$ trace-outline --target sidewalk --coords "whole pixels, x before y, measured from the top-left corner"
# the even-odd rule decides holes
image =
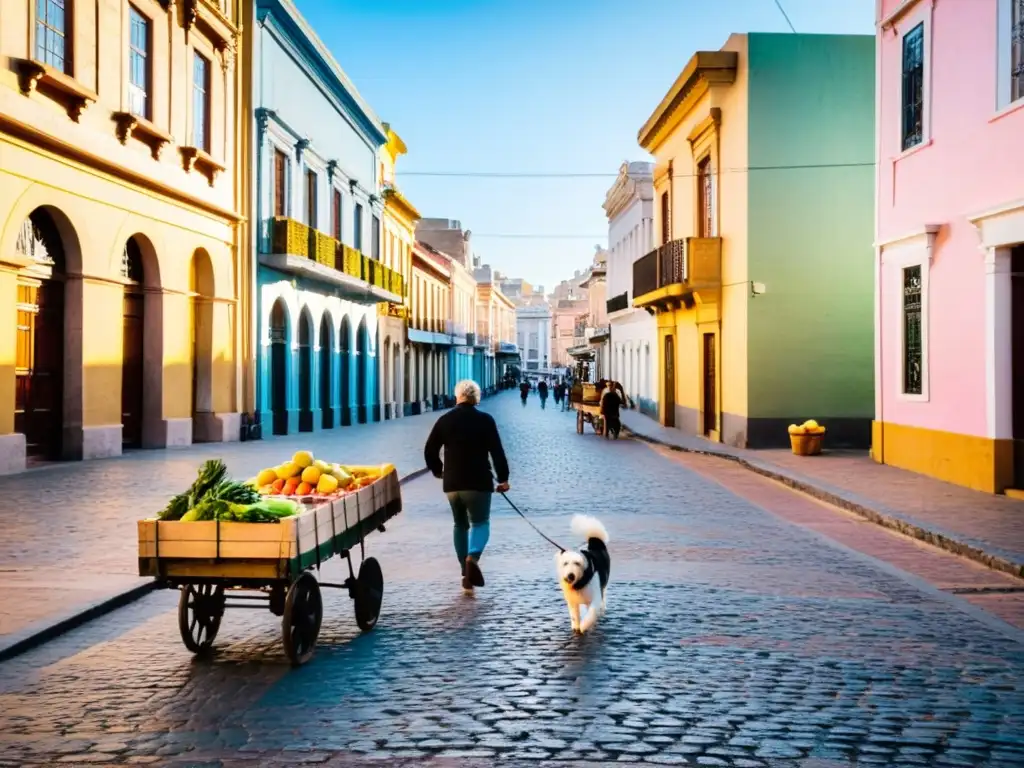
[[[687,451],[716,455],[739,462],[750,469],[885,526],[982,563],[994,569],[1024,578],[1024,501],[979,492],[874,462],[864,451],[827,451],[817,457],[799,457],[786,450],[746,450],[713,442],[666,427],[635,411],[623,411],[623,425],[637,438]]]
[[[422,449],[430,429],[442,411],[391,421],[240,443],[200,444],[180,449],[134,451],[118,458],[52,465],[0,478],[0,520],[5,534],[0,538],[0,655],[0,661],[21,643],[49,637],[86,618],[131,600],[152,586],[151,580],[138,578],[136,520],[156,514],[173,495],[190,487],[203,460],[223,458],[233,479],[246,479],[266,467],[280,464],[300,449],[309,449],[318,457],[342,463],[394,463],[401,478],[423,468]]]

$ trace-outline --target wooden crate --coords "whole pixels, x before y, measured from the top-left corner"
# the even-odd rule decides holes
[[[375,482],[343,497],[308,508],[300,514],[277,523],[201,522],[162,521],[150,519],[138,521],[139,575],[161,578],[197,579],[212,578],[243,581],[290,579],[302,571],[358,544],[360,540],[402,510],[401,493],[395,468],[388,465],[382,477]]]

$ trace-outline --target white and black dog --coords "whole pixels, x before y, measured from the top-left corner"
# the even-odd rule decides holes
[[[557,568],[561,585],[568,607],[573,631],[582,633],[588,631],[605,611],[606,603],[605,597],[609,579],[611,559],[607,546],[609,539],[607,531],[601,522],[591,516],[575,515],[571,522],[572,533],[587,542],[580,551],[564,551],[556,555]],[[587,609],[584,617],[583,608]]]

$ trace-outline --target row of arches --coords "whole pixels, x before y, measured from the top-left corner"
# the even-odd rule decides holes
[[[119,262],[109,276],[84,277],[82,245],[78,232],[66,214],[56,206],[46,205],[33,209],[19,225],[13,250],[17,259],[15,318],[16,336],[13,431],[24,436],[28,460],[50,460],[85,457],[99,451],[112,455],[126,449],[166,444],[167,432],[164,415],[164,312],[167,293],[162,284],[159,261],[152,241],[142,232],[126,236],[120,249]],[[212,411],[214,269],[209,253],[202,248],[191,253],[189,293],[176,292],[177,297],[188,304],[190,347],[192,422],[204,411]],[[102,448],[86,444],[85,431],[95,425],[83,423],[85,413],[100,414],[99,430],[120,430],[119,441],[115,431]],[[114,291],[120,291],[120,329],[109,327],[115,313],[107,307]],[[109,397],[119,378],[119,403]],[[95,353],[84,357],[86,342]]]
[[[274,434],[281,434],[362,423],[372,420],[370,335],[365,315],[359,322],[354,335],[349,317],[343,315],[336,345],[334,326],[327,315],[320,320],[318,330],[308,307],[303,307],[298,316],[295,342],[293,346],[287,304],[281,296],[274,301],[269,316],[269,408],[272,418],[271,429]]]

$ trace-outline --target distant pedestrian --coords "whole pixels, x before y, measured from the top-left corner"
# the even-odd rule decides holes
[[[621,430],[620,409],[624,401],[616,390],[616,386],[612,383],[605,390],[600,399],[600,410],[606,432],[608,435],[617,439]]]
[[[425,445],[425,462],[435,477],[443,478],[443,488],[452,510],[454,521],[454,548],[461,567],[463,589],[471,595],[474,587],[484,587],[484,579],[479,562],[489,539],[489,518],[493,493],[509,491],[509,468],[493,416],[476,409],[482,395],[479,387],[473,380],[464,380],[455,385],[456,407],[437,419]],[[491,464],[498,481],[495,487]]]
[[[525,406],[527,402],[528,397],[530,390],[530,385],[528,381],[524,379],[520,386],[520,393],[523,406]]]
[[[541,380],[538,384],[537,389],[542,409],[546,408],[546,402],[548,395],[548,385],[545,380]]]

